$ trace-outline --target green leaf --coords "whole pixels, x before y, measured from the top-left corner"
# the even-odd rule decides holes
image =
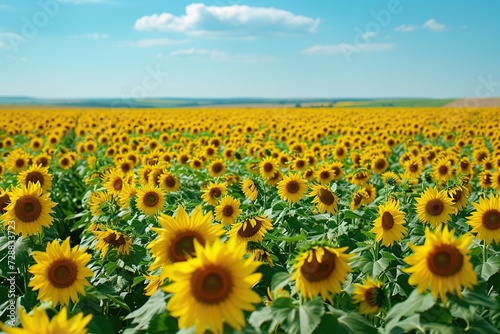
[[[432,294],[425,294],[423,295],[419,294],[417,290],[414,290],[410,295],[407,300],[397,304],[393,305],[387,314],[386,319],[386,325],[385,329],[388,334],[391,330],[397,326],[403,317],[409,317],[413,315],[418,312],[422,312],[427,310],[431,308],[435,303]]]
[[[130,312],[131,311],[129,307],[123,299],[123,298],[118,295],[112,288],[105,284],[99,284],[99,285],[88,287],[86,290],[87,296],[92,297],[98,299],[108,299],[112,301],[121,307]]]
[[[295,334],[301,333],[302,334],[311,334],[320,323],[321,321],[321,317],[324,313],[324,307],[322,299],[318,297],[311,300],[307,300],[301,305],[292,309],[288,314],[286,321],[281,325],[288,333]]]
[[[376,334],[378,333],[377,329],[370,324],[364,317],[357,313],[353,312],[352,313],[348,313],[338,318],[338,322],[344,327],[348,329],[350,333],[355,334],[359,333],[370,334]]]
[[[87,329],[89,333],[98,334],[105,334],[116,333],[116,332],[111,324],[111,323],[105,316],[98,314],[94,314],[91,321],[88,326]]]
[[[271,281],[271,290],[274,292],[284,287],[289,283],[291,279],[291,275],[287,272],[279,272],[275,274],[274,274]]]
[[[167,312],[166,311],[166,303],[164,299],[164,295],[162,291],[158,291],[149,298],[149,299],[142,307],[127,315],[124,319],[132,319],[132,323],[137,325],[132,327],[125,330],[124,334],[129,334],[135,333],[140,330],[146,330],[148,327],[151,320],[155,315]]]
[[[495,309],[499,308],[499,306],[497,302],[494,298],[472,291],[466,290],[462,295],[464,301],[470,305],[483,306],[488,308]]]
[[[147,330],[148,334],[168,334],[173,333],[171,334],[177,333],[178,329],[178,324],[176,319],[168,315],[166,311],[163,313],[154,315],[150,322]]]
[[[270,307],[265,307],[260,310],[252,312],[248,320],[249,324],[259,333],[263,332],[261,328],[263,324],[272,320],[273,318],[272,311]]]
[[[499,271],[500,267],[500,257],[494,256],[492,256],[488,258],[488,259],[485,263],[479,266],[481,268],[480,273],[481,273],[481,277],[487,280],[493,275],[497,273]]]

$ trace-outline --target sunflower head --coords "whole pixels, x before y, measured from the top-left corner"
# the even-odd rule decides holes
[[[19,315],[22,328],[7,327],[0,323],[0,329],[7,334],[30,334],[34,333],[55,334],[84,334],[88,333],[87,326],[92,318],[91,314],[84,316],[83,313],[78,313],[68,319],[68,312],[66,307],[63,307],[58,314],[53,317],[49,320],[46,310],[38,307],[33,309],[31,316],[23,308],[19,309]]]
[[[234,223],[239,215],[240,215],[242,211],[239,207],[240,207],[240,202],[231,196],[224,196],[215,208],[216,219],[220,221],[226,225],[230,225]]]
[[[451,219],[451,215],[454,211],[454,204],[445,191],[439,191],[435,188],[427,188],[425,192],[420,196],[422,197],[416,199],[417,202],[416,207],[417,214],[421,221],[428,223],[435,227],[446,222]]]
[[[61,303],[63,305],[68,305],[70,299],[75,303],[78,299],[78,293],[85,295],[84,287],[90,285],[86,278],[94,276],[92,270],[86,267],[91,258],[90,254],[86,253],[86,249],[79,249],[76,245],[72,250],[70,247],[70,239],[68,238],[61,244],[55,240],[47,245],[46,252],[36,251],[33,252],[33,258],[36,263],[27,270],[34,276],[28,285],[35,290],[39,290],[38,299],[43,300],[47,299],[52,300],[53,304]]]
[[[233,224],[229,232],[229,236],[237,238],[239,242],[249,242],[247,241],[261,242],[264,236],[267,232],[273,228],[271,221],[267,216],[263,215],[261,216],[256,216],[252,218],[249,218],[244,221],[240,223]]]
[[[328,246],[320,246],[316,245],[306,251],[302,251],[295,259],[295,264],[293,267],[293,274],[292,278],[296,283],[297,290],[306,298],[311,299],[321,293],[323,300],[331,300],[331,294],[340,293],[342,284],[347,280],[348,273],[352,271],[348,263],[353,254],[346,254],[347,247],[341,248],[335,248]]]
[[[381,284],[378,280],[374,280],[370,277],[365,278],[361,284],[357,283],[355,286],[353,294],[353,302],[359,305],[359,313],[366,315],[375,314],[379,312],[382,306],[384,298],[384,293]]]
[[[417,286],[418,293],[423,293],[429,286],[435,299],[439,297],[446,303],[448,292],[461,296],[461,291],[464,286],[470,288],[477,284],[477,276],[474,271],[470,259],[470,252],[468,248],[471,244],[473,237],[469,232],[457,238],[454,237],[454,230],[449,230],[445,225],[442,230],[438,228],[433,234],[427,226],[425,233],[426,240],[424,245],[420,246],[409,244],[414,253],[403,260],[411,267],[402,270],[410,274],[409,283]]]
[[[482,197],[479,199],[479,203],[473,203],[475,210],[468,219],[468,223],[472,228],[472,232],[476,233],[476,237],[480,240],[485,240],[486,244],[490,244],[493,242],[500,243],[500,195],[490,195],[489,198]]]
[[[261,279],[261,274],[254,271],[262,264],[251,257],[247,259],[242,258],[246,252],[246,243],[239,243],[234,239],[230,239],[227,243],[223,244],[217,241],[212,244],[208,243],[204,247],[197,242],[194,243],[195,257],[191,258],[184,262],[174,264],[171,271],[170,279],[171,283],[164,288],[165,291],[173,294],[166,306],[171,315],[178,318],[180,328],[187,328],[195,326],[197,333],[203,333],[207,328],[213,332],[222,332],[224,321],[233,328],[239,331],[245,324],[245,317],[243,311],[250,311],[254,310],[253,304],[262,303],[259,295],[250,289]],[[185,305],[191,305],[187,309]]]
[[[241,184],[241,188],[246,197],[252,201],[255,201],[258,195],[258,190],[254,182],[250,179],[245,179]]]
[[[39,233],[43,227],[49,227],[52,223],[53,219],[49,214],[53,212],[52,208],[57,205],[51,201],[48,193],[43,194],[39,182],[34,184],[29,181],[28,186],[21,186],[21,188],[15,188],[10,192],[7,193],[10,201],[9,205],[2,210],[6,211],[2,217],[5,225],[12,220],[16,221],[15,228],[15,233],[25,236],[33,235]]]
[[[308,188],[306,180],[302,179],[300,174],[294,174],[290,173],[288,176],[284,175],[282,180],[278,183],[278,193],[282,199],[292,203],[297,202],[304,197],[306,192]]]

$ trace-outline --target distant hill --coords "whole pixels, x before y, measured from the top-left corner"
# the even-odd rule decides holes
[[[445,105],[453,101],[453,99],[427,99],[403,98],[393,99],[383,98],[379,99],[327,98],[286,98],[282,99],[268,98],[155,98],[133,99],[109,98],[53,99],[48,99],[34,98],[22,96],[0,96],[0,105],[13,105],[18,106],[27,105],[79,107],[114,108],[168,108],[191,107],[229,106],[252,107],[264,106],[303,107],[408,107],[431,106],[435,107]]]

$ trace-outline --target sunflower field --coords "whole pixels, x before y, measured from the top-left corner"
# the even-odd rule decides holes
[[[500,108],[468,109],[433,108],[151,109],[33,109],[0,109],[0,330],[6,333],[306,333],[500,333]]]

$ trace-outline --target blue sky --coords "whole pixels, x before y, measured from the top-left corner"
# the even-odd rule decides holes
[[[369,0],[340,1],[242,0],[212,0],[204,2],[167,0],[0,0],[0,95],[18,95],[40,97],[360,97],[481,97],[500,96],[500,0],[463,1]]]

